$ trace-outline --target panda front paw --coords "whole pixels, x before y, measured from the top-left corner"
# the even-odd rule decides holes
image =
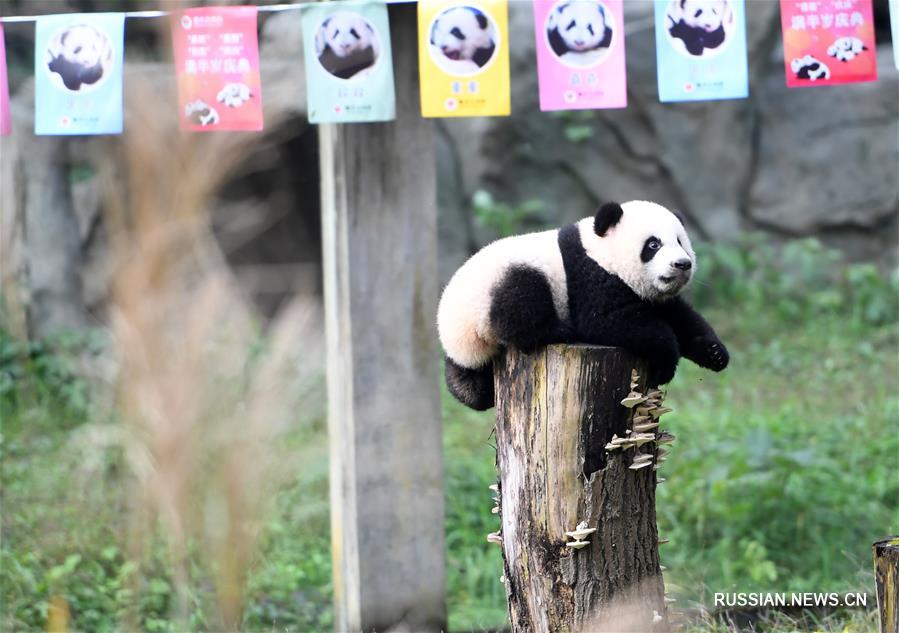
[[[701,338],[695,339],[693,347],[696,353],[696,362],[701,366],[719,373],[728,366],[730,357],[728,351],[722,342],[716,338]]]
[[[648,387],[652,389],[668,383],[673,379],[676,371],[676,363],[672,364],[663,362],[655,362],[650,365],[647,378]]]

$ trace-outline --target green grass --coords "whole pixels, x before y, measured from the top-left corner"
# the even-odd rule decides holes
[[[181,626],[172,620],[174,593],[163,540],[157,533],[140,556],[129,549],[127,513],[127,480],[121,455],[114,449],[105,448],[104,435],[114,433],[114,424],[90,424],[69,408],[58,409],[41,405],[12,416],[4,413],[0,479],[3,497],[2,529],[3,535],[0,562],[0,631],[44,630],[51,596],[63,596],[70,610],[72,631],[116,631],[130,621],[146,631],[173,631]],[[274,499],[248,582],[243,629],[257,631],[332,631],[330,542],[327,503],[327,457],[323,425],[320,419],[313,428],[287,437],[286,453],[298,458],[298,477],[280,490]],[[189,623],[192,630],[215,629],[210,620],[213,592],[207,569],[192,568]]]
[[[666,425],[678,438],[661,473],[668,481],[658,488],[657,508],[660,534],[672,540],[661,551],[668,588],[684,603],[712,604],[713,591],[873,591],[870,544],[879,537],[899,532],[899,449],[897,381],[897,333],[894,327],[869,328],[860,342],[856,324],[835,315],[792,329],[760,319],[753,323],[733,312],[713,311],[708,314],[732,349],[731,368],[716,375],[684,362],[670,387]],[[493,450],[489,444],[491,414],[474,414],[446,399],[445,424],[448,485],[448,542],[450,546],[451,630],[472,630],[501,626],[505,621],[498,548],[485,545],[484,534],[497,528],[486,486],[494,481]]]
[[[772,254],[753,242],[704,252],[695,297],[731,349],[731,368],[717,375],[684,363],[669,390],[672,412],[664,419],[678,439],[665,466],[657,504],[660,534],[672,540],[662,551],[667,584],[687,609],[695,603],[710,605],[715,591],[873,591],[869,544],[878,537],[899,532],[899,398],[896,393],[899,375],[899,284],[868,266],[847,266],[814,242],[799,242]],[[73,630],[112,631],[131,619],[148,631],[172,630],[173,584],[161,539],[155,538],[140,556],[129,550],[127,476],[122,455],[114,447],[115,422],[98,418],[71,352],[86,345],[74,338],[21,346],[0,330],[0,376],[2,527],[0,557],[0,630],[44,630],[51,596],[62,596],[70,608]],[[289,437],[289,448],[302,452],[295,479],[282,486],[269,514],[248,583],[243,629],[257,631],[328,631],[332,626],[325,422],[320,418]],[[450,630],[479,631],[504,627],[506,619],[500,550],[484,540],[498,525],[487,486],[495,481],[491,412],[473,413],[443,394],[446,483],[446,523]],[[762,630],[868,631],[876,627],[871,612],[844,611],[830,614],[763,614],[756,624]],[[192,569],[189,624],[195,631],[211,628],[211,591],[207,569]],[[726,631],[728,623],[708,616],[691,622],[689,631]]]

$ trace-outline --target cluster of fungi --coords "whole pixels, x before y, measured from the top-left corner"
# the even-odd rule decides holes
[[[638,470],[652,465],[654,470],[658,470],[667,457],[668,449],[663,445],[672,443],[676,437],[666,431],[659,429],[660,417],[672,410],[662,405],[667,393],[657,388],[644,393],[638,392],[639,376],[634,369],[631,376],[630,393],[621,401],[622,405],[632,410],[631,421],[631,428],[626,431],[625,438],[614,435],[611,440],[605,447],[607,451],[635,449],[629,469]],[[655,453],[641,451],[641,446],[655,444]],[[656,483],[661,483],[666,480],[659,478]]]

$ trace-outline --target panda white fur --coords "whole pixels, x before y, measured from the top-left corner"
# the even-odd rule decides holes
[[[843,62],[848,62],[850,61],[867,49],[862,40],[856,37],[839,37],[827,50],[828,55],[837,59]]]
[[[603,6],[594,0],[573,0],[556,6],[551,13],[547,24],[549,45],[555,54],[565,59],[575,60],[599,49],[609,47],[612,39],[612,30],[607,24]]]
[[[830,71],[827,65],[810,55],[806,55],[803,57],[791,60],[791,68],[797,78],[815,81],[821,79],[827,80],[830,79]]]
[[[439,15],[433,25],[430,35],[430,43],[436,53],[457,64],[464,69],[476,70],[484,66],[492,57],[496,47],[492,26],[484,13],[474,7],[461,6],[448,9]]]
[[[621,204],[607,203],[595,215],[559,229],[505,238],[490,244],[471,257],[455,273],[444,290],[438,308],[438,331],[446,356],[446,379],[451,394],[468,406],[482,411],[494,405],[492,360],[506,345],[528,352],[549,343],[568,342],[620,346],[650,361],[650,384],[664,384],[673,377],[680,356],[719,372],[728,364],[728,352],[708,323],[677,295],[690,281],[695,268],[695,255],[683,224],[670,210],[652,202],[634,201]]]

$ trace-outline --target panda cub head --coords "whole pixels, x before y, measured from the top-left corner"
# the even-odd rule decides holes
[[[374,36],[372,27],[358,14],[348,11],[338,11],[331,16],[323,23],[319,32],[321,38],[317,45],[320,56],[325,49],[330,49],[338,58],[344,58],[372,47]]]
[[[591,222],[585,222],[580,234],[586,253],[609,272],[617,276],[641,298],[652,301],[663,301],[676,295],[689,284],[696,269],[696,256],[681,220],[665,207],[649,201],[631,201],[623,204],[607,203],[600,208]]]
[[[443,12],[435,21],[430,34],[430,42],[447,58],[454,61],[472,61],[479,67],[483,67],[491,58],[495,49],[493,30],[485,14],[476,8],[468,6],[452,7]]]
[[[611,45],[612,31],[606,22],[605,10],[596,0],[573,0],[559,5],[551,12],[547,26],[550,46],[555,54],[562,56],[567,53],[583,53]]]

